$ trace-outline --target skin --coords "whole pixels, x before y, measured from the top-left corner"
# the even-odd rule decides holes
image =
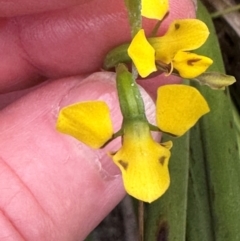
[[[120,146],[119,138],[102,150],[93,150],[80,143],[72,137],[59,133],[54,129],[59,109],[69,104],[92,99],[100,99],[106,101],[110,107],[115,131],[121,126],[121,114],[119,110],[114,83],[114,74],[106,72],[91,74],[101,70],[102,61],[106,53],[113,47],[130,40],[129,29],[123,1],[109,0],[94,0],[90,1],[76,0],[44,0],[40,1],[28,0],[0,0],[0,29],[0,72],[0,124],[0,240],[10,241],[35,240],[56,240],[60,241],[83,240],[88,234],[117,204],[124,197],[125,193],[119,171],[105,152],[110,151],[116,151]],[[147,92],[142,92],[147,109],[148,118],[154,122],[154,108],[152,100],[147,93],[154,98],[156,94],[156,87],[162,84],[176,82],[180,80],[170,77],[159,76],[146,80],[140,80],[141,85],[145,87]],[[178,18],[194,18],[194,6],[190,0],[171,0],[171,13],[162,26],[160,31],[164,32],[171,20]],[[148,34],[153,26],[152,22],[144,21]]]

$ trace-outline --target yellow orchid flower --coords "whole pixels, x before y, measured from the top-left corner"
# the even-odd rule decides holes
[[[144,122],[135,122],[125,126],[123,137],[123,145],[117,153],[112,155],[114,162],[121,170],[125,189],[126,189],[127,193],[136,198],[146,202],[152,202],[158,198],[168,189],[170,182],[168,167],[168,163],[170,156],[170,152],[169,150],[172,145],[170,142],[165,146],[155,142],[151,136],[148,124]]]
[[[143,28],[138,32],[133,39],[128,49],[128,54],[134,63],[141,77],[145,77],[147,76],[156,70],[156,66],[155,61],[159,65],[168,65],[172,68],[178,71],[179,75],[185,78],[193,78],[203,73],[212,63],[212,59],[199,55],[187,52],[198,48],[204,44],[209,34],[208,28],[202,21],[195,19],[180,19],[172,22],[168,30],[164,36],[146,39]],[[146,48],[141,48],[140,42],[145,42],[145,46],[149,46]],[[146,56],[149,55],[151,60],[146,60]],[[144,65],[144,59],[148,64]],[[152,60],[154,58],[154,63]]]
[[[121,169],[125,189],[129,194],[138,199],[147,202],[151,202],[157,199],[166,191],[169,186],[170,182],[168,167],[168,163],[170,156],[170,150],[172,146],[172,141],[160,144],[154,141],[151,135],[149,123],[144,118],[136,117],[136,111],[132,120],[128,111],[127,119],[123,120],[122,133],[122,146],[118,151],[111,155],[115,164]],[[178,136],[182,135],[195,124],[198,119],[209,111],[207,103],[198,91],[193,87],[182,85],[168,85],[159,87],[158,92],[156,116],[157,122],[157,126],[163,131]],[[112,138],[113,132],[109,109],[105,103],[101,101],[87,101],[65,107],[60,112],[57,123],[57,130],[63,133],[71,135],[92,148],[99,148]],[[127,96],[132,104],[131,98]]]
[[[168,163],[170,156],[170,150],[172,146],[172,142],[159,144],[154,141],[151,136],[149,126],[146,122],[133,121],[124,125],[123,144],[122,148],[115,154],[112,157],[115,163],[121,170],[126,191],[131,195],[136,198],[146,202],[152,202],[164,194],[170,184],[170,180],[168,168]],[[178,136],[182,135],[194,125],[201,116],[210,111],[207,103],[199,91],[192,87],[183,85],[166,85],[158,88],[158,94],[156,110],[157,126],[163,131]]]
[[[142,6],[142,10],[141,12],[142,16],[152,19],[162,20],[164,16],[165,16],[169,9],[169,4],[168,0],[142,0],[141,2]]]

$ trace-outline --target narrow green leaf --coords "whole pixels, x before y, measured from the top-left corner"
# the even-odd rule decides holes
[[[210,210],[209,197],[205,159],[203,151],[203,141],[200,130],[199,125],[195,125],[190,132],[190,152],[189,175],[188,191],[187,214],[187,240],[192,241],[214,241],[214,237],[212,225],[212,221],[211,214]]]
[[[240,234],[239,230],[240,220],[240,168],[240,162],[237,137],[237,133],[235,128],[232,109],[233,105],[230,98],[228,90],[222,91],[214,91],[207,87],[193,84],[202,92],[210,106],[211,112],[199,121],[200,136],[194,138],[191,144],[192,148],[197,140],[195,138],[200,138],[202,146],[202,151],[196,161],[205,163],[207,186],[202,182],[197,183],[199,186],[194,189],[204,189],[208,191],[209,204],[210,210],[209,217],[207,217],[206,209],[202,210],[207,218],[212,218],[212,224],[214,240],[220,241],[233,240],[240,240]],[[214,60],[214,65],[210,67],[212,71],[224,72],[220,49],[218,43],[216,35],[214,33],[214,28],[210,17],[207,11],[199,1],[198,17],[204,21],[209,27],[211,34],[206,44],[196,52],[206,55]],[[193,175],[196,181],[199,177],[196,169]],[[188,215],[188,229],[192,221]],[[196,210],[197,205],[189,206],[189,208]],[[200,235],[208,230],[201,230],[199,234]],[[200,204],[203,208],[204,203]],[[193,223],[198,224],[195,220]],[[196,239],[188,239],[193,241]],[[188,211],[193,213],[193,210]],[[187,233],[190,233],[189,228]],[[206,240],[212,240],[207,238]]]
[[[239,155],[240,157],[240,118],[238,110],[235,108],[237,107],[233,108],[233,112],[234,122],[235,128],[237,135],[238,149]]]
[[[149,205],[146,205],[145,214],[146,218],[145,227],[145,241],[157,241],[161,240],[168,241],[185,241],[186,217],[187,195],[188,170],[189,160],[188,151],[189,143],[189,139],[188,134],[186,134],[180,138],[173,140],[172,154],[169,165],[171,180],[170,188],[161,198]]]

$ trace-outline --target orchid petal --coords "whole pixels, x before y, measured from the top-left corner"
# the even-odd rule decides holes
[[[199,20],[195,19],[179,19],[181,20],[176,20],[172,22],[168,30],[164,36],[160,37],[150,38],[149,41],[154,48],[156,52],[156,59],[164,63],[169,64],[172,60],[178,51],[187,51],[196,49],[203,45],[209,35],[209,31],[205,23]]]
[[[165,193],[169,186],[170,182],[168,167],[168,162],[170,157],[170,153],[169,149],[172,143],[167,144],[168,148],[165,147],[155,142],[152,138],[150,132],[144,133],[144,128],[141,129],[135,129],[135,132],[127,131],[123,138],[123,146],[116,154],[112,155],[112,157],[115,163],[120,169],[122,173],[123,180],[126,191],[132,196],[140,200],[147,202],[151,202],[155,200]]]
[[[173,60],[173,64],[174,68],[178,71],[179,75],[184,78],[194,78],[198,76],[207,70],[208,67],[213,63],[212,59],[209,58],[204,56],[198,55],[194,53],[186,52],[179,51],[175,56]]]
[[[168,0],[142,0],[142,16],[152,19],[155,19],[162,20],[164,16],[165,16],[169,9],[169,5]]]
[[[172,134],[176,136],[180,136],[184,134],[188,130],[197,122],[200,117],[209,112],[209,108],[207,102],[197,89],[189,86],[183,85],[166,85],[158,88],[158,94],[156,107],[157,109],[157,124],[160,129],[164,132]]]
[[[151,45],[150,45],[145,36],[144,30],[142,28],[135,36],[132,41],[128,49],[128,54],[134,63],[141,77],[145,77],[149,75],[151,73],[157,70],[156,68],[155,61],[155,51]]]
[[[70,135],[74,137],[80,141],[93,148],[99,148],[105,144],[113,135],[113,129],[111,120],[110,115],[110,111],[106,103],[102,101],[89,101],[87,102],[83,102],[71,105],[64,108],[60,111],[57,122],[57,127],[56,125],[57,130],[63,133]]]

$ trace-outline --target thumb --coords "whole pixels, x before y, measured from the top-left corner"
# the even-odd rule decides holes
[[[109,106],[115,131],[119,129],[122,119],[118,104],[113,73],[96,73],[83,80],[81,77],[74,77],[58,80],[39,88],[23,97],[0,112],[0,150],[1,154],[0,163],[0,186],[1,192],[0,207],[4,214],[0,216],[0,236],[3,231],[16,240],[82,240],[111,210],[125,195],[121,177],[118,170],[105,152],[110,151],[116,151],[120,146],[120,139],[116,140],[102,150],[95,151],[69,136],[57,132],[55,128],[58,112],[61,107],[84,100],[104,100]],[[150,120],[154,119],[153,110],[153,103],[145,93],[147,110]]]

